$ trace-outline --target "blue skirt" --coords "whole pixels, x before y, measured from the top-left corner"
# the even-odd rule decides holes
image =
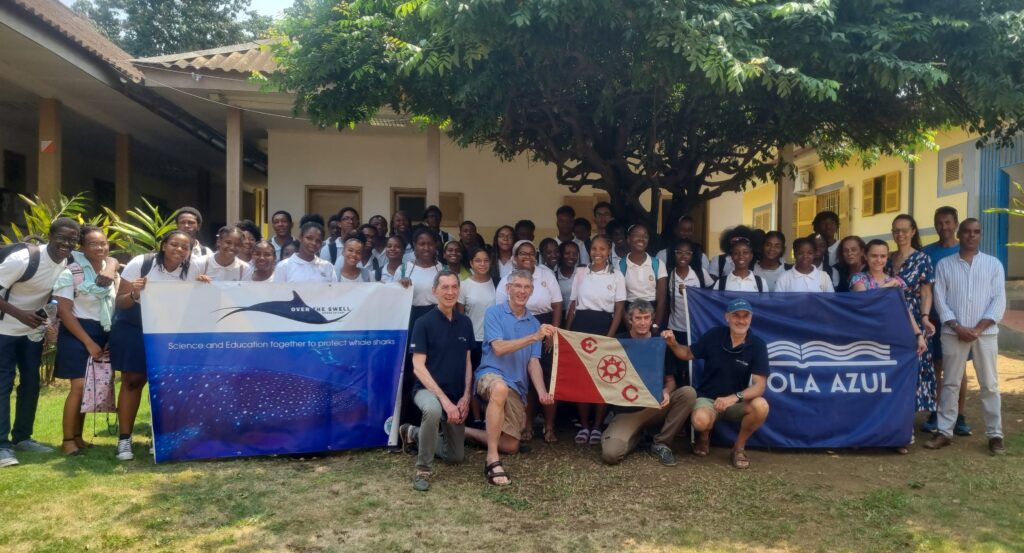
[[[116,371],[146,374],[146,359],[143,332],[141,324],[141,309],[137,304],[128,310],[119,310],[115,316],[112,326],[109,340],[110,348],[111,366]]]
[[[63,379],[73,379],[84,378],[89,354],[84,344],[61,324],[58,334],[54,376]],[[79,323],[92,340],[102,348],[107,344],[109,333],[103,330],[101,324],[97,321],[89,319],[78,319]]]

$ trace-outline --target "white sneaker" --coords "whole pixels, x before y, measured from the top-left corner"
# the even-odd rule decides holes
[[[125,439],[119,439],[117,445],[117,450],[116,459],[123,461],[129,461],[134,459],[134,454],[132,450],[132,441],[130,437]]]
[[[54,448],[45,445],[31,439],[27,439],[14,444],[15,449],[22,451],[37,453],[51,453],[56,452]]]
[[[0,467],[4,467],[18,465],[19,462],[14,453],[13,450],[5,448],[0,448]]]

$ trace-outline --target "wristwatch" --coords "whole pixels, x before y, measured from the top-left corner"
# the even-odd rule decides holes
[[[946,322],[946,325],[950,327],[951,329],[955,330],[957,329],[959,325],[955,319]]]
[[[739,402],[743,402],[744,400],[744,395],[742,391],[738,392],[736,392],[735,395]]]

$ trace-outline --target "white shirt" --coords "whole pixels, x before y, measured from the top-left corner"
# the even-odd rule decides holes
[[[496,291],[492,280],[488,279],[484,282],[477,282],[471,278],[461,281],[460,288],[459,303],[465,307],[465,313],[473,323],[475,341],[482,342],[484,338],[484,323],[486,310],[495,304]]]
[[[421,306],[437,305],[437,300],[433,293],[433,284],[435,276],[442,270],[442,265],[438,263],[431,267],[424,267],[418,266],[413,262],[407,262],[404,267],[405,276],[412,280],[413,292],[413,297],[412,306]]]
[[[101,299],[94,295],[90,294],[80,294],[76,297],[75,292],[80,285],[85,284],[85,280],[81,284],[77,285],[71,285],[54,290],[53,295],[56,298],[63,298],[73,301],[72,315],[77,319],[86,319],[95,321],[99,321],[100,317],[100,303]],[[116,291],[119,284],[120,276],[116,276],[110,287]],[[76,253],[76,261],[80,261],[83,263],[88,263],[84,256],[78,257],[80,254]],[[103,269],[107,268],[109,260],[104,258]]]
[[[499,269],[499,278],[503,279],[505,277],[514,270],[513,257],[510,257],[507,262],[502,262],[498,258],[497,262]]]
[[[575,273],[569,277],[565,277],[562,273],[560,269],[555,269],[553,271],[559,285],[563,306],[568,306],[570,299]]]
[[[319,254],[321,258],[330,262],[331,261],[330,252],[330,240],[328,240],[323,245]],[[335,262],[336,261],[342,258],[343,251],[344,247],[343,242],[341,238],[334,239],[334,241],[337,246]]]
[[[191,251],[191,257],[194,261],[198,258],[213,254],[212,250],[206,247],[197,241],[193,247]]]
[[[386,262],[382,267],[381,273],[381,277],[379,282],[383,283],[398,282],[401,278],[402,273],[403,265],[398,266],[393,273],[389,272],[388,265]]]
[[[616,302],[626,301],[626,283],[621,271],[615,270],[608,267],[601,271],[593,272],[589,266],[578,267],[572,280],[572,289],[569,301],[575,301],[577,310],[588,310],[614,313]]]
[[[190,267],[184,279],[181,278],[182,267],[180,266],[173,271],[168,272],[162,264],[158,263],[154,256],[151,271],[145,277],[148,282],[157,282],[161,281],[180,282],[195,281],[197,276],[201,273],[201,264],[198,268],[190,263]],[[142,267],[146,253],[135,257],[126,265],[121,274],[121,278],[130,282],[142,277]],[[137,303],[141,303],[140,299]]]
[[[954,320],[961,325],[972,328],[985,318],[998,322],[1004,317],[1006,307],[1005,274],[1002,265],[997,258],[978,251],[969,265],[959,254],[947,256],[937,264],[934,288],[935,306],[940,319],[943,323]],[[981,333],[985,336],[998,334],[998,324],[993,324]],[[955,334],[954,330],[944,323],[941,332],[948,334]]]
[[[561,292],[554,273],[544,265],[537,265],[533,272],[533,282],[534,288],[526,306],[530,313],[535,315],[548,313],[552,311],[552,303],[562,303]],[[508,302],[507,286],[508,280],[507,275],[501,279],[496,289],[495,305]]]
[[[337,275],[332,264],[328,261],[317,256],[311,261],[305,261],[295,254],[277,264],[274,274],[274,282],[337,282]]]
[[[816,267],[812,267],[812,272],[808,274],[801,273],[794,267],[783,274],[778,280],[775,291],[782,292],[834,292],[832,280],[820,270]]]
[[[586,248],[586,246],[583,240],[574,237],[572,241],[577,244],[579,251],[579,257],[578,266],[582,266],[589,265],[590,261],[589,254]],[[564,242],[555,235],[554,240],[560,245]]]
[[[657,280],[667,277],[665,265],[659,262],[657,274],[655,276],[652,257],[646,254],[643,262],[639,265],[632,262],[627,254],[625,258],[626,270],[624,275],[627,295],[626,300],[630,302],[642,299],[652,302],[656,301]],[[618,262],[617,267],[622,266]]]
[[[827,248],[827,259],[825,260],[829,265],[833,265],[839,262],[838,255],[838,249],[841,242],[840,240],[836,240],[832,245]]]
[[[724,254],[720,254],[710,259],[709,265],[707,265],[709,273],[717,278],[720,276],[718,271],[720,262],[719,259],[724,257],[725,261],[723,273],[725,274],[729,274],[735,269],[731,256]]]
[[[743,291],[758,292],[755,276],[753,272],[749,272],[747,276],[742,278],[733,273],[729,273],[726,279],[725,291]]]
[[[193,260],[190,271],[196,270],[200,274],[204,274],[210,277],[214,281],[244,281],[251,280],[251,275],[253,270],[250,264],[236,257],[231,265],[225,266],[220,265],[216,260],[216,254],[212,253],[209,255]]]
[[[695,270],[690,268],[685,278],[680,280],[677,273],[674,270],[669,280],[670,295],[672,293],[672,309],[668,324],[670,329],[682,332],[687,332],[688,326],[688,309],[686,296],[679,293],[679,284],[682,283],[688,288],[700,288],[700,281]],[[713,279],[705,267],[701,266],[706,286],[711,286]]]
[[[47,252],[47,244],[39,244],[39,264],[36,272],[31,279],[20,283],[15,282],[26,272],[29,262],[29,250],[25,248],[9,255],[0,266],[0,285],[4,288],[3,295],[9,287],[11,293],[7,301],[14,306],[26,311],[35,312],[44,306],[49,300],[57,279],[66,266],[66,259],[55,263]],[[25,336],[34,331],[8,313],[0,322],[0,335],[11,336]]]
[[[283,247],[278,244],[276,235],[270,238],[269,240],[273,247],[275,252],[275,260],[281,260]],[[286,244],[291,242],[289,240]],[[290,235],[288,239],[291,239]]]
[[[779,266],[773,270],[768,270],[763,268],[757,263],[755,263],[752,272],[756,275],[760,276],[766,285],[767,291],[772,292],[776,291],[777,287],[777,282],[780,278],[787,270],[784,264],[780,262]]]

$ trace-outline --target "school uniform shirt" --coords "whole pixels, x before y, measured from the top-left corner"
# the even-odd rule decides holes
[[[762,268],[759,264],[755,263],[752,272],[756,275],[761,277],[766,287],[767,291],[772,292],[776,291],[777,287],[777,282],[786,271],[785,265],[781,263],[775,270],[769,270]]]
[[[389,272],[388,265],[386,262],[382,267],[381,272],[381,276],[379,282],[383,283],[398,282],[402,278],[403,270],[403,265],[397,266],[394,272]],[[370,279],[374,281],[374,278]]]
[[[711,275],[719,279],[721,275],[719,272],[719,264],[722,263],[721,258],[724,258],[724,265],[722,273],[728,275],[735,269],[731,256],[724,254],[720,254],[710,259],[708,266],[708,270]]]
[[[278,263],[275,270],[274,277],[274,282],[337,282],[337,275],[332,264],[328,261],[317,256],[311,261],[304,261],[296,254]]]
[[[321,258],[330,262],[334,262],[342,258],[342,253],[344,248],[342,238],[338,238],[334,240],[336,247],[336,258],[332,261],[330,255],[330,240],[326,241],[322,247],[319,255]]]
[[[283,247],[278,244],[277,240],[275,235],[270,238],[269,240],[273,247],[275,252],[275,260],[281,260]]]
[[[685,278],[679,279],[678,274],[674,270],[669,279],[668,285],[670,289],[669,292],[672,296],[672,311],[669,317],[668,325],[670,329],[681,332],[687,332],[688,326],[688,307],[685,295],[679,293],[679,283],[683,284],[688,288],[700,288],[700,282],[695,269],[690,268]],[[711,287],[714,280],[705,267],[700,267],[703,273],[705,285]]]
[[[206,247],[197,241],[193,247],[191,251],[191,257],[193,260],[210,255],[213,253],[211,249]]]
[[[554,273],[544,265],[537,265],[533,272],[533,291],[528,300],[526,307],[531,314],[536,315],[552,312],[552,304],[562,302],[561,291]],[[496,289],[496,304],[507,304],[508,300],[507,288],[508,280],[507,276],[501,279]]]
[[[827,248],[826,253],[826,258],[823,262],[829,266],[833,265],[839,261],[838,256],[838,250],[841,240],[836,240],[832,245]]]
[[[405,251],[403,255],[403,262],[406,263],[415,262],[415,254],[414,249],[412,245],[407,245]]]
[[[804,274],[798,271],[794,267],[784,273],[779,279],[775,291],[782,292],[834,292],[834,286],[831,278],[816,267],[812,267],[812,272],[808,274]]]
[[[463,281],[460,286],[459,303],[464,306],[466,315],[470,318],[473,326],[475,341],[482,342],[484,338],[484,319],[487,309],[495,304],[496,291],[492,280],[488,279],[484,282],[478,282],[470,278]]]
[[[626,301],[633,302],[639,299],[647,300],[653,303],[656,299],[657,280],[668,277],[665,265],[659,262],[657,274],[655,275],[652,257],[645,254],[645,260],[640,264],[634,264],[627,255],[625,259],[626,268],[624,276],[626,288]]]
[[[66,267],[66,259],[55,263],[47,252],[45,244],[39,244],[39,263],[35,275],[25,282],[15,283],[27,270],[30,257],[28,248],[24,248],[9,255],[0,266],[0,285],[4,290],[3,295],[9,289],[10,293],[7,302],[20,309],[31,312],[39,311],[49,300],[55,283]],[[13,316],[7,313],[0,322],[0,335],[9,336],[26,336],[34,330],[24,325]]]
[[[198,270],[200,274],[208,275],[213,281],[242,281],[251,280],[251,275],[253,270],[250,264],[236,257],[230,265],[224,266],[219,264],[216,259],[216,254],[211,253],[192,262],[190,270]]]
[[[368,275],[367,269],[360,269],[359,273],[356,277],[351,279],[346,277],[339,272],[337,282],[372,282],[372,275]]]
[[[72,315],[77,319],[86,319],[100,322],[100,304],[104,299],[91,294],[80,294],[76,295],[76,291],[85,281],[79,284],[74,284],[73,277],[70,285],[54,289],[53,297],[67,299],[73,302]],[[115,295],[119,285],[120,276],[116,276],[110,288]],[[78,252],[73,252],[77,263],[90,263]],[[111,260],[104,258],[103,269],[106,269]],[[114,313],[115,308],[111,305],[110,314]]]
[[[577,244],[580,253],[579,255],[578,266],[585,266],[590,264],[590,260],[586,245],[583,240],[577,238],[573,238],[572,241]],[[554,240],[560,245],[564,242],[555,235]]]
[[[413,295],[412,306],[419,307],[433,305],[437,305],[437,300],[433,293],[433,284],[435,276],[442,270],[442,265],[438,263],[431,267],[424,267],[418,266],[413,262],[405,263],[404,270],[405,277],[412,279]]]
[[[184,280],[181,277],[183,267],[179,265],[175,270],[168,272],[163,265],[154,258],[151,270],[145,277],[147,279],[147,283],[167,281],[172,282],[184,282],[195,281],[201,271],[190,263],[189,269]],[[142,277],[141,271],[145,255],[139,255],[130,260],[121,273],[121,278],[130,282]],[[137,303],[141,303],[140,299]]]
[[[567,307],[571,299],[571,295],[575,273],[567,277],[563,275],[560,269],[555,269],[554,272],[561,293],[563,306]]]
[[[502,279],[512,272],[515,268],[513,264],[513,259],[511,256],[507,262],[501,262],[500,259],[495,262],[498,264],[499,272],[499,278]]]
[[[754,272],[749,272],[746,277],[740,277],[735,274],[730,272],[726,278],[725,291],[739,291],[758,292],[758,290]]]
[[[625,301],[627,296],[625,279],[620,271],[614,270],[611,266],[599,271],[593,271],[590,266],[578,267],[572,280],[572,288],[569,301],[576,301],[576,311],[585,310],[614,313],[616,302]]]

